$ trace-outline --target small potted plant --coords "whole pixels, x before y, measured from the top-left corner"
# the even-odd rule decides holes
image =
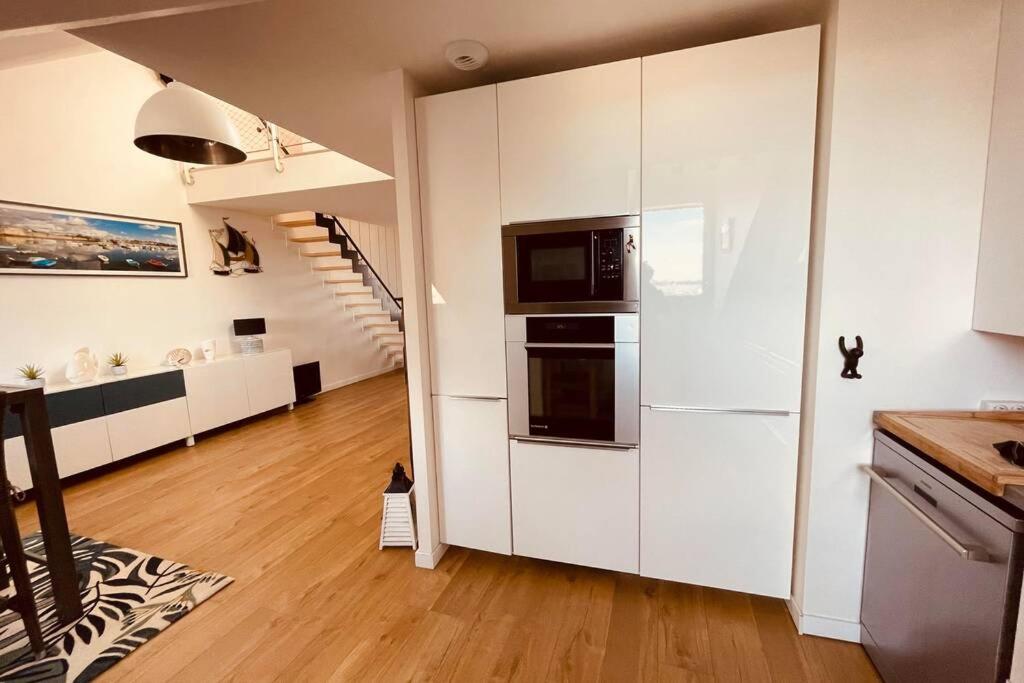
[[[109,356],[108,361],[113,375],[125,375],[127,372],[127,364],[128,358],[122,352],[115,352]]]
[[[28,387],[34,388],[44,386],[45,382],[44,376],[45,372],[42,367],[32,364],[27,364],[17,369],[18,374],[22,377],[22,384]]]

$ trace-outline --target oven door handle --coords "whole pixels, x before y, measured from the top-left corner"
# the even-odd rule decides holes
[[[866,475],[884,491],[894,497],[896,501],[906,509],[959,555],[963,559],[970,561],[977,561],[986,562],[989,558],[989,554],[983,547],[964,545],[927,515],[902,493],[881,473],[869,465],[863,464],[859,467]]]
[[[528,349],[535,348],[551,348],[555,349],[560,348],[573,349],[571,348],[586,349],[615,349],[616,343],[544,343],[528,342],[524,344],[524,348]]]
[[[590,276],[590,298],[595,298],[597,294],[597,274],[600,264],[599,259],[600,255],[600,251],[598,247],[598,237],[596,233],[592,233],[590,241],[590,259],[591,263]]]
[[[625,451],[636,449],[637,445],[612,442],[598,442],[581,440],[563,439],[550,439],[529,437],[513,436],[511,438],[517,442],[570,447],[576,447],[607,450],[618,450]]]

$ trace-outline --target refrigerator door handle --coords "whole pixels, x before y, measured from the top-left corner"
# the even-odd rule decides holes
[[[652,411],[667,412],[703,413],[712,414],[729,414],[752,415],[775,416],[784,417],[792,415],[798,415],[798,412],[778,410],[736,408],[714,408],[683,406],[661,405],[650,405],[649,407]]]

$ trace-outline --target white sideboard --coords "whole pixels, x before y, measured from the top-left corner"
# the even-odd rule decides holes
[[[45,389],[55,457],[60,477],[64,478],[178,441],[186,440],[191,445],[196,434],[284,406],[291,407],[295,400],[291,352],[286,348],[255,355],[231,355],[208,361],[197,361],[182,368],[165,367],[146,369],[124,377],[103,377],[87,384],[50,386]],[[26,489],[32,486],[20,424],[9,414],[4,417],[5,454],[8,477],[15,486]]]
[[[208,362],[196,362],[184,368],[186,393],[193,434],[197,434],[283,406],[291,406],[295,400],[291,352],[287,349],[278,349],[261,354],[225,356]]]

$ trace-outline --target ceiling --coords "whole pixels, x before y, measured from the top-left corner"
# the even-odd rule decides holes
[[[309,211],[326,213],[378,225],[392,225],[396,223],[394,208],[394,180],[383,180],[374,182],[338,186],[198,203],[204,206],[221,207],[256,215],[271,216],[287,213]]]
[[[384,73],[402,67],[428,92],[439,92],[815,23],[820,20],[822,0],[433,0],[425,3],[406,0],[267,0],[252,4],[83,29],[76,34],[128,58],[164,72],[388,174],[393,174],[390,122],[391,99]],[[490,48],[491,60],[480,72],[459,72],[445,63],[442,50],[449,41],[464,38],[479,40]]]
[[[99,50],[96,46],[86,41],[61,31],[52,31],[4,38],[0,39],[0,70],[85,54]]]
[[[218,8],[198,11],[204,3],[184,0],[74,0],[77,36],[185,82],[387,174],[394,174],[391,127],[394,80],[385,75],[398,67],[406,70],[425,93],[434,93],[791,28],[822,21],[825,0],[436,0],[427,2],[403,0],[222,0]],[[481,41],[490,49],[490,62],[478,72],[459,72],[444,62],[443,49],[448,42],[465,37]],[[114,5],[126,20],[116,24],[102,17],[90,25],[80,9],[92,3],[109,10]],[[145,11],[156,6],[178,6],[184,13],[153,17]],[[382,195],[376,187],[366,198],[347,197],[362,210]],[[383,212],[394,214],[393,191]],[[31,19],[20,18],[23,33]]]

